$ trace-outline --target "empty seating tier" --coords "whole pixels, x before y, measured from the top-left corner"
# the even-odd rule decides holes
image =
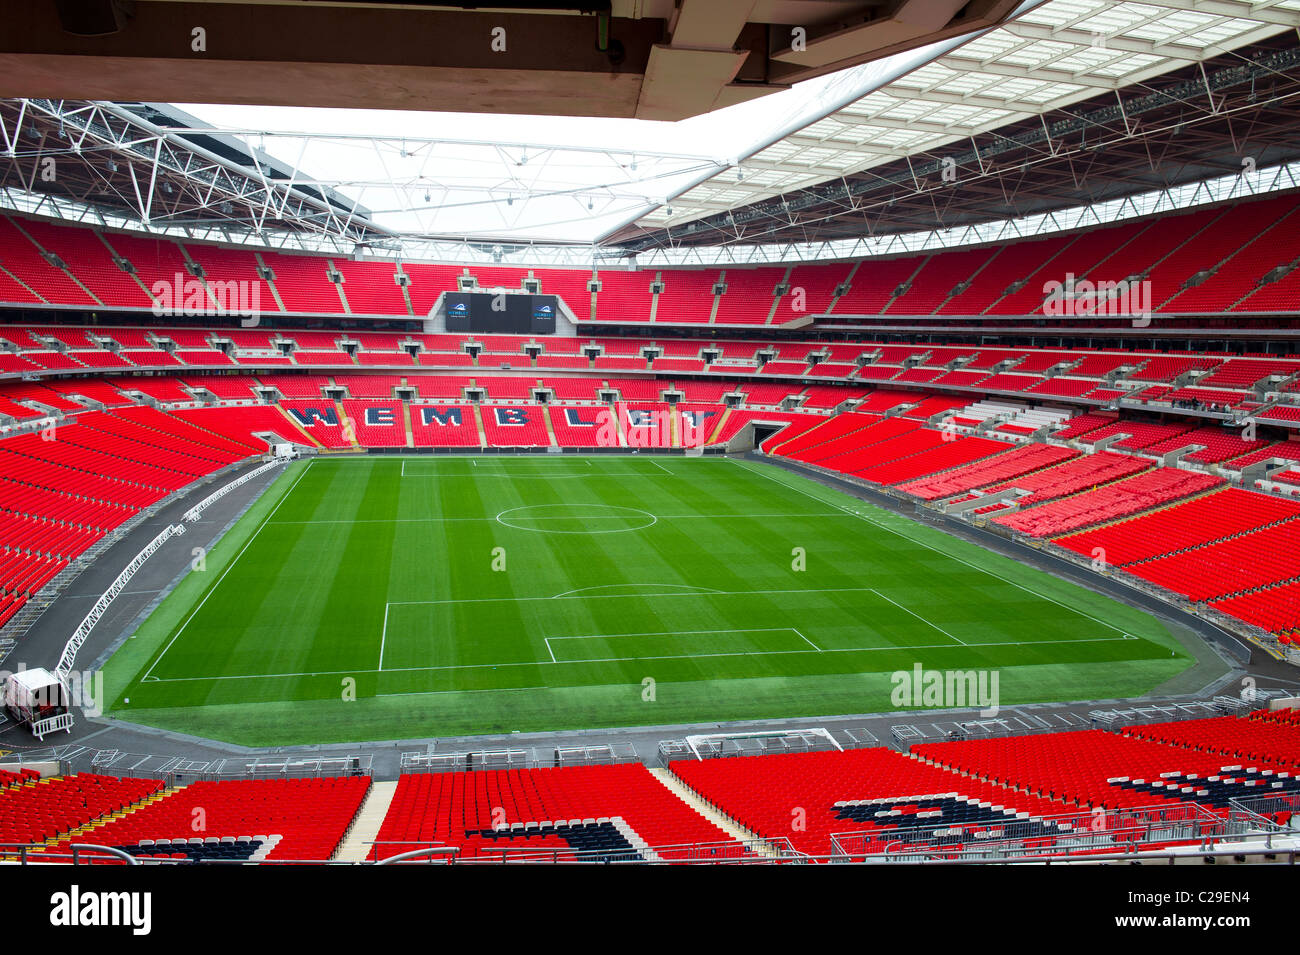
[[[659,857],[671,860],[675,853],[662,847],[727,843],[730,838],[665,787],[641,764],[402,775],[376,841],[381,859],[431,845],[457,846],[461,858],[519,855],[567,860],[577,852],[613,860],[648,859],[651,846],[659,850]]]

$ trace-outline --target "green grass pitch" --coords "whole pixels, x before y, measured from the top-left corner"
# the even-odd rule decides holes
[[[912,669],[997,669],[1002,703],[1141,695],[1194,662],[1157,618],[766,464],[709,458],[441,457],[321,459],[293,464],[113,657],[106,668],[112,716],[252,746],[863,713],[890,710],[891,672]]]

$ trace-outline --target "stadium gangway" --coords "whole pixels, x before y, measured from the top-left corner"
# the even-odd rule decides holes
[[[173,523],[167,527],[139,552],[99,598],[67,642],[55,671],[57,675],[66,679],[71,672],[77,653],[115,598],[125,589],[126,585],[147,560],[172,537],[184,534],[184,526]]]
[[[192,522],[198,520],[204,510],[214,503],[238,488],[282,463],[286,463],[288,459],[274,459],[244,474],[223,486],[185,512],[184,519]]]

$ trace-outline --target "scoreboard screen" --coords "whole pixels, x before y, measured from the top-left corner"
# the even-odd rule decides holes
[[[447,330],[487,333],[550,334],[555,333],[557,304],[555,295],[534,295],[519,293],[469,292],[448,292],[445,299]]]

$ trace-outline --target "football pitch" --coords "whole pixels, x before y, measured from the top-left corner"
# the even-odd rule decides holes
[[[1122,697],[1145,693],[1194,662],[1156,617],[766,464],[717,458],[526,456],[522,457],[415,456],[318,459],[293,463],[180,584],[106,665],[112,716],[254,746],[878,712],[891,709],[892,672],[914,670],[995,670],[1002,703]]]

